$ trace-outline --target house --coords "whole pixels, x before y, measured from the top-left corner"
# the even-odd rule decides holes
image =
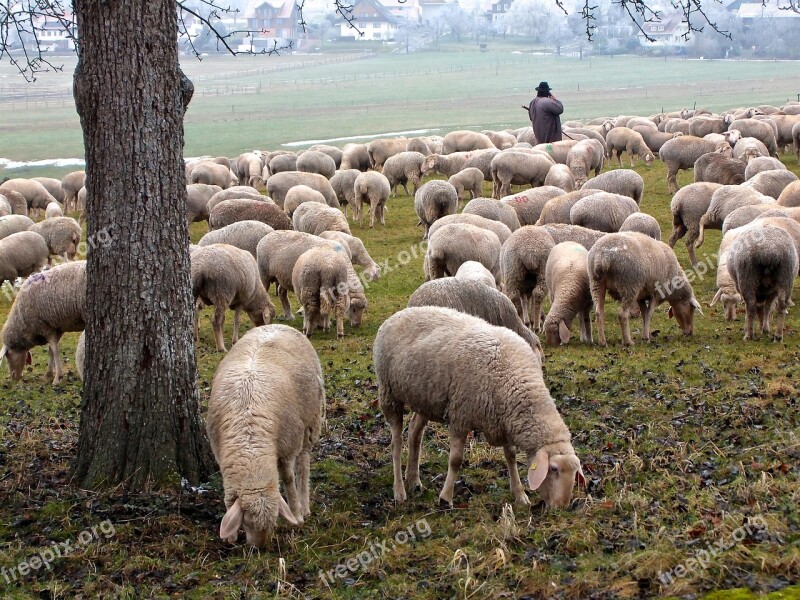
[[[686,30],[682,15],[675,14],[658,20],[649,21],[642,24],[642,29],[645,33],[638,32],[641,44],[650,47],[681,47],[686,45],[686,39],[684,36]],[[648,41],[644,34],[645,34],[654,41]]]
[[[248,31],[255,32],[243,41],[250,46],[253,51],[271,48],[276,41],[280,45],[296,41],[298,37],[298,9],[294,0],[251,0],[244,11],[245,27]]]
[[[392,15],[390,11],[376,0],[356,0],[353,5],[352,13],[354,29],[346,20],[340,24],[340,35],[345,38],[351,37],[357,40],[394,40],[398,26],[398,19]]]
[[[421,23],[426,26],[430,27],[434,23],[441,20],[447,19],[451,12],[459,8],[457,2],[450,0],[419,0],[421,15]]]
[[[490,9],[485,12],[485,19],[491,24],[495,25],[505,17],[513,2],[513,0],[496,0],[492,2]]]
[[[58,17],[51,15],[41,14],[33,17],[33,30],[37,33],[21,33],[20,37],[22,42],[26,47],[31,48],[38,42],[39,47],[45,51],[75,51],[75,41],[77,34],[77,28],[73,14],[69,11]]]
[[[418,25],[422,23],[422,12],[420,0],[380,0],[381,5],[388,9],[391,15],[401,24],[408,23],[412,25]]]

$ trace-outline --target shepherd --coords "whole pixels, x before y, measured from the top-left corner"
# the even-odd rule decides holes
[[[528,112],[531,121],[534,134],[538,143],[550,143],[562,140],[562,133],[560,117],[564,110],[562,102],[552,95],[548,82],[543,81],[535,88],[538,96],[532,100],[529,106],[523,106]]]

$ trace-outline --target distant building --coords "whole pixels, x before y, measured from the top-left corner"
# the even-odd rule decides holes
[[[279,46],[291,42],[295,42],[298,37],[298,9],[294,0],[251,0],[244,11],[245,27],[248,31],[256,32],[244,40],[243,45],[249,45],[251,50],[256,51],[270,48],[277,42]]]
[[[421,24],[421,18],[422,12],[421,5],[419,0],[380,0],[381,5],[388,9],[390,13],[399,23],[404,24],[407,22],[413,25]]]
[[[513,3],[513,0],[495,0],[491,5],[491,7],[485,13],[485,17],[488,22],[492,24],[496,24],[504,18]]]
[[[50,15],[39,15],[33,17],[33,30],[37,33],[21,33],[20,38],[25,47],[30,48],[38,42],[40,48],[45,51],[71,51],[75,49],[74,40],[77,36],[77,29],[72,12],[66,12],[58,18]]]
[[[780,9],[781,5],[786,6],[785,3],[779,3],[774,0],[770,1],[766,0],[765,3],[759,2],[742,2],[736,12],[737,16],[745,21],[749,20],[766,18],[796,19],[800,18],[800,14],[792,10]]]
[[[390,10],[375,0],[356,0],[353,6],[352,13],[354,20],[353,24],[358,30],[354,29],[348,22],[344,21],[340,24],[340,37],[351,37],[357,40],[394,40],[398,26],[398,19],[391,14]]]
[[[682,15],[677,14],[655,21],[643,23],[642,28],[644,33],[638,33],[641,44],[650,47],[677,47],[686,45],[686,40],[684,37],[685,29],[683,26]],[[648,41],[644,34],[655,41]]]

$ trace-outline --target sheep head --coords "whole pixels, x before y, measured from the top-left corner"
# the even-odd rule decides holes
[[[534,491],[538,489],[545,503],[548,508],[563,508],[568,506],[571,500],[573,487],[576,482],[583,487],[587,484],[579,461],[571,445],[567,442],[541,448],[534,454],[528,451],[528,482],[530,489]]]
[[[24,368],[32,363],[32,357],[29,350],[14,350],[7,347],[4,345],[0,351],[0,361],[4,356],[8,361],[10,373],[12,380],[17,381],[21,379]]]
[[[693,295],[689,299],[676,301],[670,303],[670,307],[668,313],[669,318],[675,317],[677,323],[679,327],[684,335],[692,335],[693,331],[693,316],[695,310],[703,314],[699,303]]]
[[[285,500],[276,490],[274,495],[265,495],[253,493],[240,496],[231,506],[223,517],[220,527],[220,538],[230,543],[235,543],[238,537],[239,529],[243,527],[249,544],[259,548],[265,545],[274,528],[278,516],[283,516],[292,526],[301,524],[294,516]]]

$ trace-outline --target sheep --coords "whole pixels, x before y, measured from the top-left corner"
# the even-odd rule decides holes
[[[45,240],[51,255],[56,255],[63,258],[68,261],[73,260],[76,256],[82,233],[81,227],[77,221],[70,217],[56,217],[51,219],[47,219],[30,226],[28,230],[40,234]]]
[[[66,196],[60,180],[58,179],[47,177],[34,177],[30,180],[36,181],[43,185],[48,192],[54,197],[57,203],[62,204],[64,201]]]
[[[775,131],[772,125],[762,121],[756,120],[752,119],[736,119],[729,124],[728,130],[738,130],[744,138],[750,137],[755,138],[762,142],[767,149],[768,155],[777,158],[777,145]]]
[[[520,227],[519,219],[515,210],[509,205],[487,198],[476,198],[467,203],[462,212],[466,214],[475,214],[504,223],[512,232]]]
[[[77,207],[77,196],[79,191],[85,184],[85,171],[81,170],[68,173],[61,178],[61,184],[65,194],[64,203],[64,212],[68,213],[72,207],[74,211]]]
[[[47,205],[45,212],[45,219],[50,219],[58,217],[63,217],[63,211],[61,205],[57,202],[52,202]]]
[[[536,226],[542,228],[551,236],[555,244],[562,243],[568,241],[579,243],[588,250],[602,237],[607,233],[575,225],[558,223],[546,224],[548,225]]]
[[[300,171],[297,168],[297,162],[298,156],[294,153],[283,153],[272,157],[268,163],[268,171],[270,176],[283,172],[290,171]]]
[[[261,153],[251,152],[246,152],[230,160],[231,169],[237,177],[239,185],[245,186],[250,186],[254,188],[264,186],[264,180],[262,174],[264,163]]]
[[[570,327],[575,315],[580,315],[579,321],[580,341],[592,343],[590,314],[592,303],[587,266],[588,250],[576,242],[562,242],[554,246],[548,256],[545,267],[545,281],[551,303],[551,307],[545,319],[543,327],[547,343],[551,345],[566,345],[571,338]]]
[[[265,202],[246,199],[232,199],[222,201],[210,211],[209,222],[211,230],[216,230],[236,222],[246,220],[255,220],[265,223],[274,229],[291,229],[292,222],[282,209],[272,202]]]
[[[745,180],[749,180],[755,175],[761,172],[771,170],[786,170],[786,166],[779,160],[771,157],[758,157],[748,162],[745,171]]]
[[[447,276],[454,276],[460,266],[467,261],[472,260],[482,263],[494,276],[497,284],[500,280],[500,262],[501,245],[497,236],[489,230],[465,223],[455,223],[440,227],[430,236],[424,261],[425,282]]]
[[[204,207],[205,212],[210,214],[216,205],[225,200],[238,199],[243,199],[254,200],[262,202],[273,202],[271,198],[263,195],[255,189],[248,186],[233,186],[224,190],[220,189],[211,196],[207,201]],[[217,188],[220,186],[205,186],[205,184],[192,184],[195,185],[202,185],[206,187]],[[187,191],[191,186],[187,186]]]
[[[542,228],[534,226],[525,226],[512,233],[511,237],[503,245],[500,254],[500,269],[504,292],[513,303],[524,323],[531,326],[534,331],[540,331],[541,319],[541,304],[546,294],[545,269],[547,258],[555,244],[549,233]]]
[[[662,146],[659,152],[661,160],[665,162],[668,171],[667,178],[670,193],[675,194],[679,188],[677,181],[677,175],[679,171],[693,168],[697,159],[704,154],[715,151],[723,147],[724,143],[721,144],[693,136],[683,135],[668,141]]]
[[[737,305],[742,302],[742,298],[738,291],[731,277],[727,266],[729,255],[730,247],[735,240],[746,228],[741,228],[724,233],[717,256],[716,283],[718,290],[708,306],[713,306],[721,301],[725,314],[726,321],[732,321],[736,319]]]
[[[540,364],[544,363],[544,353],[539,339],[520,319],[514,306],[507,296],[482,282],[460,278],[450,277],[423,283],[410,297],[407,307],[430,306],[437,306],[449,308],[478,317],[493,325],[510,329],[525,340],[534,352]]]
[[[745,161],[734,158],[728,154],[727,155],[718,151],[705,154],[698,158],[694,166],[694,182],[709,182],[718,183],[724,185],[737,185],[745,182],[745,169],[747,165]],[[729,146],[726,152],[730,153],[732,150]]]
[[[557,187],[566,192],[570,192],[576,190],[576,183],[575,178],[570,169],[567,165],[557,164],[553,164],[550,168],[544,182],[544,186],[549,187]]]
[[[352,263],[348,261],[346,266],[347,270],[347,284],[348,288],[347,315],[353,328],[359,328],[363,319],[363,315],[367,308],[368,304],[362,283],[354,268]],[[350,251],[348,247],[347,251]]]
[[[511,194],[511,185],[528,185],[532,187],[537,187],[543,185],[550,167],[554,164],[550,158],[541,153],[532,153],[510,150],[499,153],[491,160],[491,169],[493,184],[493,197],[498,198]]]
[[[800,222],[799,222],[787,215],[779,215],[774,211],[770,211],[769,214],[765,213],[759,216],[750,226],[771,226],[780,228],[787,232],[792,240],[799,257],[800,255]],[[800,275],[800,270],[797,274]]]
[[[425,155],[418,152],[404,151],[388,158],[384,164],[382,172],[389,182],[391,190],[391,194],[395,197],[397,196],[397,186],[402,185],[406,194],[409,195],[407,184],[411,182],[413,191],[415,194],[419,186],[422,176],[422,164],[425,160]]]
[[[419,218],[419,223],[424,226],[423,240],[428,239],[431,226],[434,222],[443,217],[454,214],[457,210],[458,198],[458,193],[451,183],[438,180],[433,180],[426,183],[415,192],[414,205],[415,212]]]
[[[335,169],[339,169],[340,167],[343,156],[343,150],[335,146],[323,144],[314,144],[307,149],[310,151],[315,151],[320,152],[330,157],[334,162]]]
[[[14,214],[0,217],[0,240],[13,234],[18,232],[27,231],[30,227],[34,225],[34,221],[25,215]]]
[[[5,195],[0,195],[0,216],[5,216],[13,214],[13,209],[10,203]]]
[[[417,152],[422,154],[426,156],[432,153],[432,152],[425,139],[420,137],[416,137],[409,140],[406,146],[405,151],[412,152]]]
[[[267,542],[279,515],[293,525],[301,524],[310,514],[310,464],[312,447],[317,443],[325,408],[325,390],[319,359],[314,348],[300,332],[284,325],[271,325],[250,330],[220,363],[212,382],[206,424],[210,444],[222,476],[226,512],[220,524],[220,538],[234,544],[243,525],[248,543],[259,548]],[[283,482],[288,502],[279,493],[279,480]]]
[[[496,289],[496,283],[494,277],[489,270],[480,263],[475,261],[465,261],[458,269],[454,276],[455,278],[472,280],[477,281],[492,288]]]
[[[25,282],[17,294],[2,330],[3,347],[0,351],[0,360],[4,357],[8,360],[11,380],[18,381],[26,364],[31,364],[30,348],[45,343],[49,346],[47,378],[53,377],[53,385],[58,385],[62,376],[62,363],[59,351],[59,342],[63,333],[84,330],[86,317],[86,261],[76,261],[55,266],[46,271],[32,275]]]
[[[367,150],[369,155],[370,167],[375,170],[380,171],[388,158],[394,155],[404,151],[408,142],[408,138],[403,137],[399,138],[386,138],[373,140],[367,144]]]
[[[759,173],[755,175],[742,184],[745,187],[750,187],[767,196],[778,199],[785,188],[790,184],[798,181],[797,175],[788,170],[771,170]]]
[[[644,181],[641,175],[630,169],[616,169],[601,174],[593,178],[582,185],[581,189],[588,190],[598,190],[630,197],[639,205],[643,197],[644,187]]]
[[[722,186],[713,193],[708,209],[700,221],[699,234],[694,247],[699,248],[704,241],[705,229],[721,229],[724,219],[735,209],[745,205],[762,204],[775,204],[774,199],[763,195],[754,189],[740,185],[736,186]]]
[[[661,132],[655,127],[637,126],[632,128],[633,130],[641,135],[645,143],[650,150],[654,157],[657,156],[662,146],[668,141],[684,134],[681,132],[667,133]]]
[[[506,131],[496,131],[484,130],[480,132],[487,136],[490,140],[495,148],[502,150],[514,146],[517,142],[516,136]]]
[[[668,133],[677,133],[679,132],[685,135],[689,135],[690,122],[683,118],[669,118],[664,124],[663,132]]]
[[[552,223],[570,223],[570,211],[573,205],[580,199],[600,191],[592,189],[579,189],[561,196],[557,196],[547,201],[542,208],[540,216],[535,225],[542,225]]]
[[[736,209],[727,215],[723,222],[722,229],[723,237],[730,231],[746,225],[754,221],[767,213],[771,216],[779,216],[790,217],[789,213],[772,204],[758,204],[754,205],[747,205]]]
[[[292,284],[296,295],[304,310],[303,332],[310,338],[318,324],[327,332],[330,315],[332,312],[337,322],[337,338],[344,338],[343,318],[348,306],[349,294],[347,266],[349,259],[343,248],[338,250],[327,246],[317,246],[306,251],[298,257],[292,272]]]
[[[341,206],[344,206],[345,217],[347,215],[347,206],[353,204],[355,194],[354,185],[355,179],[362,172],[357,169],[347,169],[345,170],[338,170],[330,180],[331,186]]]
[[[551,186],[543,186],[536,188],[532,188],[513,195],[501,198],[500,203],[510,205],[515,211],[521,226],[535,224],[540,217],[543,208],[552,198],[561,196],[565,194],[563,190],[559,188]]]
[[[503,447],[515,502],[522,505],[529,504],[518,475],[515,452],[520,449],[527,453],[528,485],[533,490],[539,489],[547,507],[566,507],[570,502],[574,481],[584,486],[585,480],[570,440],[570,434],[544,384],[534,351],[519,336],[503,327],[495,327],[476,317],[443,307],[415,307],[402,310],[385,321],[378,330],[373,347],[379,404],[390,428],[395,502],[407,500],[401,473],[403,415],[406,404],[413,413],[409,427],[409,451],[406,483],[411,490],[419,486],[419,454],[424,427],[429,420],[447,423],[451,441],[448,474],[439,497],[441,502],[452,504],[454,485],[463,457],[467,434],[473,430],[479,430],[490,444]]]
[[[749,227],[738,236],[731,246],[727,266],[731,277],[745,305],[746,313],[744,341],[753,339],[753,322],[757,313],[759,317],[762,333],[769,333],[769,322],[772,311],[777,310],[776,332],[773,339],[781,340],[783,336],[785,312],[791,300],[793,281],[798,272],[798,254],[791,236],[781,228],[765,225]]]
[[[296,231],[317,235],[325,231],[341,231],[348,234],[351,234],[350,228],[346,218],[341,211],[321,204],[312,202],[302,204],[294,211],[292,219],[293,227]]]
[[[301,204],[305,202],[315,202],[327,206],[324,196],[319,192],[305,185],[298,185],[293,187],[288,191],[284,200],[284,210],[290,218],[296,209]]]
[[[381,172],[366,172],[358,175],[354,183],[355,193],[353,207],[353,217],[358,220],[363,228],[364,212],[362,208],[364,204],[368,204],[371,212],[370,227],[374,227],[376,218],[385,226],[385,220],[384,209],[390,193],[390,182]]]
[[[482,184],[484,179],[483,172],[479,169],[475,167],[468,167],[449,177],[448,182],[455,188],[459,198],[464,191],[468,192],[470,200],[482,196]]]
[[[201,246],[191,254],[191,273],[192,289],[195,301],[199,300],[205,305],[215,306],[212,322],[217,351],[226,352],[223,333],[226,310],[230,308],[235,310],[232,343],[238,342],[241,311],[245,310],[255,326],[269,324],[275,315],[275,309],[264,286],[260,280],[257,262],[250,252],[224,243]]]
[[[433,235],[438,228],[449,224],[460,223],[466,223],[492,231],[498,238],[502,245],[511,235],[511,230],[504,223],[475,214],[463,213],[458,214],[451,214],[437,219],[430,227],[428,233],[428,238]]]
[[[202,183],[210,185],[217,185],[223,189],[226,189],[239,183],[238,177],[234,174],[228,166],[218,164],[210,160],[204,160],[195,166],[191,171],[188,183]]]
[[[371,166],[370,158],[368,149],[365,144],[346,144],[343,149],[342,160],[339,169],[342,170],[356,169],[362,172],[368,171]]]
[[[250,220],[245,220],[236,222],[216,230],[208,232],[198,241],[198,246],[203,247],[208,245],[221,243],[228,244],[249,252],[256,258],[257,254],[256,250],[258,244],[263,237],[275,229],[260,221]]]
[[[649,341],[651,319],[658,305],[665,300],[670,304],[670,316],[674,315],[683,335],[691,335],[693,331],[693,314],[696,308],[702,315],[699,303],[694,296],[692,288],[673,251],[668,245],[637,232],[611,233],[600,239],[588,253],[588,267],[591,293],[595,308],[599,344],[606,347],[605,322],[605,297],[607,292],[620,303],[620,320],[623,346],[633,345],[630,333],[629,319],[631,311],[638,306],[643,319],[642,339]]]
[[[785,114],[781,115],[775,114],[769,118],[776,126],[777,133],[776,140],[778,147],[781,152],[785,152],[788,146],[793,145],[792,129],[794,125],[800,121],[800,115],[789,115]]]
[[[641,134],[626,127],[615,127],[606,135],[606,142],[608,149],[608,156],[609,160],[613,160],[614,154],[617,157],[619,166],[622,167],[621,156],[623,152],[627,152],[630,159],[631,167],[634,166],[633,158],[635,154],[640,160],[644,160],[646,166],[650,166],[654,160],[654,156],[650,149],[645,142]]]
[[[690,119],[688,135],[696,136],[701,138],[712,133],[721,134],[728,130],[728,124],[722,116],[703,116]]]
[[[306,150],[297,157],[296,164],[296,170],[302,172],[307,172],[321,175],[330,180],[336,172],[336,165],[334,159],[322,152],[311,150]]]
[[[595,139],[602,144],[604,157],[607,155],[607,146],[604,135],[597,131],[588,127],[563,127],[563,134],[571,136],[577,134],[583,135],[587,137],[587,139]]]
[[[456,130],[448,133],[444,136],[442,150],[442,155],[448,155],[457,152],[467,152],[475,150],[487,149],[491,149],[496,147],[488,136],[482,133],[466,130]]]
[[[769,156],[769,153],[766,147],[762,142],[755,138],[749,137],[743,137],[734,143],[733,150],[733,158],[742,159],[749,163],[752,160],[756,158]]]
[[[339,208],[339,203],[335,193],[328,179],[322,175],[315,173],[311,173],[299,171],[288,171],[274,174],[268,179],[267,184],[268,196],[282,209],[286,195],[291,188],[297,185],[305,185],[323,194],[328,205],[335,208]]]
[[[569,150],[581,140],[563,140],[558,142],[540,144],[536,144],[532,149],[538,153],[542,153],[546,154],[552,159],[554,163],[566,164],[566,160]]]
[[[630,215],[626,218],[619,230],[620,232],[627,231],[637,231],[646,235],[658,241],[661,241],[661,230],[658,221],[650,215],[638,212]]]
[[[200,221],[204,221],[208,222],[209,216],[209,212],[207,206],[210,200],[214,195],[223,190],[219,186],[203,184],[190,184],[186,186],[187,198],[186,206],[187,212],[187,219],[189,224]]]
[[[673,231],[668,243],[673,248],[679,239],[686,236],[685,243],[692,266],[697,266],[698,262],[695,253],[695,243],[699,235],[700,221],[707,211],[715,191],[723,186],[719,184],[704,182],[690,184],[677,192],[673,197],[671,203],[671,211],[673,215]]]
[[[47,262],[50,253],[45,240],[40,234],[29,231],[23,231],[6,237],[0,240],[0,283],[7,281],[13,285],[18,277],[26,277],[33,273],[41,270]]]
[[[605,156],[603,145],[596,140],[590,139],[581,141],[570,149],[567,155],[566,164],[574,175],[576,185],[581,187],[588,179],[589,174],[593,169],[595,176],[598,176],[603,168]]]
[[[24,197],[27,204],[28,209],[37,211],[46,209],[47,205],[51,202],[57,201],[40,182],[29,179],[17,178],[5,180],[0,186],[0,194],[7,195],[7,192],[16,191]]]
[[[622,224],[629,215],[638,212],[638,206],[634,200],[627,196],[605,192],[598,192],[582,199],[575,203],[570,211],[570,222],[574,225],[578,225],[599,231],[610,232],[617,232]]]
[[[798,163],[800,163],[800,122],[793,125],[791,133],[792,133],[792,137],[795,151],[798,159]]]
[[[784,188],[778,197],[777,204],[784,207],[800,207],[800,182],[796,181],[793,181]]]
[[[11,209],[10,214],[28,216],[28,205],[24,196],[19,192],[12,190],[5,190],[2,195],[5,197]]]
[[[341,242],[349,247],[352,260],[352,264],[361,266],[365,271],[369,280],[375,280],[379,278],[381,273],[379,265],[374,261],[367,251],[361,239],[340,231],[324,231],[319,234],[320,238]]]
[[[459,171],[466,166],[467,160],[471,157],[471,153],[458,152],[450,155],[436,154],[431,154],[425,157],[421,165],[421,175],[428,175],[432,173],[440,173],[448,177],[455,175]]]
[[[500,150],[496,149],[477,151],[468,154],[468,157],[459,170],[467,169],[472,167],[477,168],[482,172],[484,181],[492,182],[491,165],[491,161],[496,155],[500,153]],[[458,156],[458,154],[454,155],[448,155],[449,157]]]

